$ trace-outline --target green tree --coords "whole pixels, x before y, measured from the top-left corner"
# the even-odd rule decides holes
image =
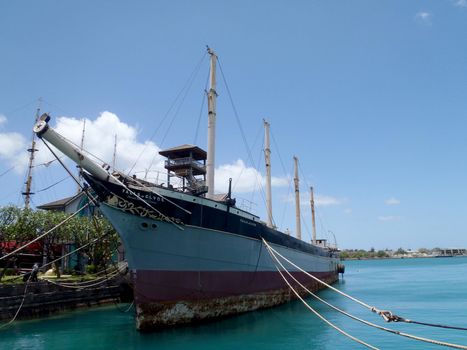
[[[378,258],[383,258],[388,257],[388,254],[383,250],[379,250],[376,255],[377,255]]]
[[[76,216],[63,223],[69,215],[62,212],[22,209],[14,206],[0,207],[0,244],[0,257],[8,251],[16,249],[46,232],[54,229],[38,242],[42,245],[43,264],[56,259],[62,255],[61,247],[65,244],[72,244],[78,248],[93,240],[98,239],[96,243],[88,246],[81,252],[89,257],[90,261],[98,270],[106,268],[113,253],[119,243],[119,237],[113,228],[105,218],[93,218]],[[55,263],[55,271],[59,274],[60,261]],[[14,262],[15,257],[13,255],[9,262]],[[4,266],[8,267],[8,262]]]
[[[403,248],[399,248],[395,253],[395,254],[402,255],[406,255],[407,253]]]

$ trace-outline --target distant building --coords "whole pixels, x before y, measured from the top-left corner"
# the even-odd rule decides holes
[[[98,213],[98,208],[89,199],[85,192],[81,191],[73,196],[63,198],[55,201],[37,206],[37,209],[47,210],[48,211],[63,212],[67,214],[73,214],[88,204],[88,206],[80,211],[78,215],[80,217],[87,217],[91,218],[94,214]],[[61,265],[62,271],[66,269],[77,269],[81,271],[85,271],[85,265],[87,262],[87,258],[80,253],[76,253],[60,261]],[[62,245],[62,255],[71,252],[77,248],[73,242],[64,242]],[[123,258],[123,246],[119,251],[119,256],[115,259],[120,262]]]
[[[73,196],[61,199],[48,203],[37,206],[38,210],[39,209],[51,211],[63,212],[68,214],[72,214],[87,205],[90,201],[88,197],[85,193],[81,191]],[[91,216],[95,214],[98,209],[95,205],[91,202],[89,206],[83,209],[78,215],[82,217]]]
[[[436,252],[438,256],[460,256],[467,255],[467,250],[463,248],[442,248],[436,251]]]

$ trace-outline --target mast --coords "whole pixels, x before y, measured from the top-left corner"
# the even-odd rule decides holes
[[[300,206],[300,199],[299,188],[298,167],[298,159],[295,155],[294,158],[294,176],[295,196],[296,218],[296,237],[301,240],[301,235]]]
[[[116,160],[117,146],[117,134],[115,134],[114,141],[113,157],[112,162],[112,170],[115,171]],[[146,170],[145,178],[146,180],[147,175],[147,171]]]
[[[23,192],[25,203],[25,208],[29,210],[30,204],[30,198],[33,193],[31,192],[32,186],[32,172],[35,152],[37,151],[36,146],[35,133],[33,133],[32,136],[31,148],[27,150],[30,154],[29,159],[27,176],[25,192]],[[39,97],[39,102],[35,117],[35,123],[37,123],[40,115],[40,111],[42,99]]]
[[[311,196],[310,201],[311,206],[312,222],[312,243],[315,244],[316,244],[316,232],[315,217],[314,198],[314,196],[313,187],[310,187],[310,192]]]
[[[271,170],[270,153],[271,155],[270,144],[269,130],[270,124],[265,120],[263,120],[264,124],[265,134],[265,156],[266,178],[266,203],[268,218],[267,227],[273,228],[272,204],[271,180]]]
[[[206,197],[212,199],[214,196],[214,182],[215,160],[215,145],[216,111],[216,100],[217,96],[216,89],[216,63],[217,57],[213,50],[208,47],[208,53],[211,57],[210,64],[210,88],[207,94],[208,104],[208,141],[207,154],[206,175],[206,179],[208,190]]]
[[[81,139],[80,148],[81,152],[83,152],[84,144],[85,133],[86,119],[84,119],[83,122],[82,136]],[[80,193],[81,191],[81,184],[83,181],[82,175],[80,170],[78,175],[79,183],[78,185],[77,183],[77,192]]]

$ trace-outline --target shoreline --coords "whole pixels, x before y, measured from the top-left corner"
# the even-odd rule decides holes
[[[463,257],[467,257],[467,255],[455,255],[453,256],[411,256],[391,257],[372,257],[352,258],[344,258],[340,260],[344,261],[365,260],[393,260],[412,259],[416,259],[421,258],[425,259],[430,258],[452,258]]]

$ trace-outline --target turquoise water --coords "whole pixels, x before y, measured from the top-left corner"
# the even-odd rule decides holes
[[[203,325],[173,329],[151,334],[140,334],[135,330],[132,312],[126,313],[121,312],[125,305],[104,307],[69,313],[48,319],[16,322],[12,327],[0,331],[0,349],[61,349],[172,349],[269,349],[365,349],[360,345],[353,342],[333,330],[316,317],[298,301],[267,310],[250,313]],[[342,290],[370,304],[383,309],[389,309],[399,315],[416,320],[435,323],[442,323],[467,327],[467,258],[445,258],[441,259],[416,259],[346,262],[346,275],[336,286]],[[418,342],[369,328],[333,311],[309,298],[311,305],[317,309],[327,318],[348,332],[381,349],[435,349],[440,347]],[[378,324],[421,336],[467,345],[467,332],[424,327],[406,324],[387,324],[377,316],[331,291],[320,291],[320,296],[348,312]]]

